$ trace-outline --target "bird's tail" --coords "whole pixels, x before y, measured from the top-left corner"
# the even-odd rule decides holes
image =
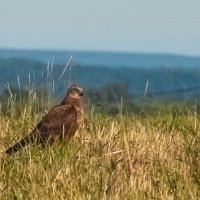
[[[33,139],[34,139],[32,135],[32,134],[29,135],[20,140],[19,142],[12,146],[8,148],[5,152],[6,154],[10,155],[20,150],[28,144],[33,143]]]

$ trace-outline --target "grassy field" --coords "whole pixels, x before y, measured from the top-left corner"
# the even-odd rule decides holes
[[[200,115],[195,107],[181,107],[173,105],[165,105],[156,107],[153,113],[149,114],[144,111],[140,114],[136,114],[126,113],[113,116],[109,116],[105,114],[100,114],[93,109],[88,110],[87,114],[88,118],[88,128],[82,128],[77,132],[75,137],[65,146],[54,145],[45,149],[35,146],[28,147],[12,156],[5,155],[4,150],[16,141],[23,135],[32,130],[34,126],[44,114],[31,104],[24,104],[17,107],[11,102],[6,114],[0,113],[0,198],[4,200],[9,199],[37,199],[41,200],[70,199],[84,200],[107,199],[119,200],[124,199],[136,200],[147,199],[178,199],[195,200],[200,199]]]

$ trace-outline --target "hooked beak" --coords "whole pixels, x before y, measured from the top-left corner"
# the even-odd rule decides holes
[[[80,95],[80,97],[83,97],[83,94],[85,93],[81,92]]]
[[[83,88],[80,93],[80,97],[83,97],[84,93],[84,92]]]

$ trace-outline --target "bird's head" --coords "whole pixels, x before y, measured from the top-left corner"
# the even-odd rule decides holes
[[[84,91],[83,88],[79,87],[78,85],[74,84],[75,85],[70,86],[68,90],[67,95],[68,97],[77,99],[81,99],[83,96]]]

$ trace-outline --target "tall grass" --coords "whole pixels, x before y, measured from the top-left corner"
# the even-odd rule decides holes
[[[3,152],[7,147],[16,142],[25,134],[31,131],[44,114],[40,108],[48,107],[52,102],[53,93],[48,94],[42,90],[40,97],[38,99],[38,91],[34,88],[29,87],[26,100],[27,101],[23,101],[21,89],[19,91],[20,101],[18,101],[17,94],[13,94],[12,90],[8,90],[9,94],[8,99],[3,99],[0,116],[0,199],[49,199],[81,199],[85,200],[104,199],[111,199],[115,200],[128,199],[189,199],[193,200],[200,199],[200,115],[196,105],[191,107],[168,104],[157,106],[149,113],[145,110],[137,115],[123,111],[123,101],[119,102],[119,114],[111,116],[104,113],[100,113],[93,107],[87,110],[88,124],[88,128],[82,127],[77,132],[75,137],[71,139],[67,145],[55,144],[43,149],[35,145],[28,147],[12,156],[8,156]],[[47,70],[49,72],[46,77],[48,83],[47,90],[53,91],[53,82],[52,77],[53,65],[48,65]],[[19,80],[18,84],[20,88]]]
[[[109,116],[105,114],[98,114],[93,108],[87,112],[88,118],[88,129],[80,128],[75,137],[66,145],[55,145],[42,149],[37,146],[28,147],[12,156],[7,156],[4,152],[5,148],[17,141],[22,135],[31,131],[43,114],[33,109],[34,101],[33,95],[33,104],[28,103],[19,109],[16,109],[15,103],[10,109],[10,115],[0,114],[0,147],[1,151],[0,160],[0,199],[92,199],[200,199],[200,120],[200,116],[196,110],[188,108],[182,109],[177,106],[171,105],[164,105],[158,108],[153,114],[147,115],[120,114],[113,116]]]

